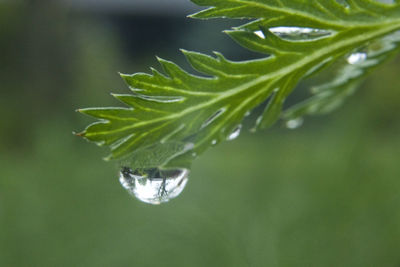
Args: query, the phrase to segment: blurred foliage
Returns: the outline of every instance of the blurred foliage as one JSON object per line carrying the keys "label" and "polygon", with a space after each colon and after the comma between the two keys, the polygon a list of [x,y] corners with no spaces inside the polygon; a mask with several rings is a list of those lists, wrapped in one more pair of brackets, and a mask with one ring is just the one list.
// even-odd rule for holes
{"label": "blurred foliage", "polygon": [[[50,1],[37,1],[18,6],[0,5],[1,92],[0,110],[4,117],[0,129],[0,266],[399,266],[400,228],[400,179],[399,153],[400,149],[400,93],[398,86],[399,58],[382,67],[364,83],[360,91],[340,110],[328,116],[312,118],[300,129],[291,132],[281,127],[255,134],[244,133],[242,138],[209,151],[195,163],[188,186],[180,197],[164,205],[150,206],[132,199],[118,184],[116,165],[102,162],[100,149],[84,142],[71,134],[77,125],[84,126],[89,120],[72,112],[76,107],[109,102],[109,90],[126,90],[116,72],[146,71],[145,66],[153,64],[148,54],[136,51],[128,56],[126,49],[127,37],[132,43],[144,41],[137,29],[125,26],[138,20],[126,21],[104,15],[72,12]],[[151,48],[150,55],[161,51],[160,56],[170,58],[178,54],[176,47],[190,48],[190,37],[205,29],[194,22],[180,29],[185,22],[169,19],[144,17],[139,20],[148,20],[149,30],[158,28],[151,22],[170,25],[172,34],[180,33],[171,47]],[[210,40],[210,46],[199,48],[202,52],[220,45],[237,57],[241,55],[237,46],[225,47],[224,36]],[[304,84],[293,97],[301,98],[306,89]],[[219,28],[219,24],[204,27]],[[160,33],[160,44],[165,36]]]}

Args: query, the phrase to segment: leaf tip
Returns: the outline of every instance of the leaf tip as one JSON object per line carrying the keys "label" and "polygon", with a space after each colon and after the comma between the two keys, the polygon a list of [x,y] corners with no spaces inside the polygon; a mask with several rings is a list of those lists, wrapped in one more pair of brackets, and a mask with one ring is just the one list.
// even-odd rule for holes
{"label": "leaf tip", "polygon": [[85,137],[86,133],[86,131],[78,132],[73,131],[72,134],[76,136],[83,137]]}
{"label": "leaf tip", "polygon": [[85,108],[79,108],[74,111],[77,112],[78,112],[85,115],[88,115],[87,110],[89,109]]}
{"label": "leaf tip", "polygon": [[217,59],[221,61],[221,60],[226,61],[226,59],[223,55],[223,54],[217,51],[212,51],[212,52],[217,58]]}
{"label": "leaf tip", "polygon": [[158,56],[155,56],[158,62],[163,66],[168,63],[169,63],[169,61],[162,58]]}
{"label": "leaf tip", "polygon": [[231,36],[238,32],[239,31],[235,30],[231,29],[232,30],[223,30],[222,33],[227,34],[229,36]]}
{"label": "leaf tip", "polygon": [[118,72],[118,73],[121,78],[125,79],[132,76],[131,74],[127,74],[120,72]]}
{"label": "leaf tip", "polygon": [[120,94],[112,93],[110,93],[111,96],[118,100],[120,100],[121,96]]}
{"label": "leaf tip", "polygon": [[185,55],[183,56],[190,57],[190,56],[198,53],[191,51],[184,49],[180,49],[180,51]]}
{"label": "leaf tip", "polygon": [[203,12],[201,11],[191,14],[187,15],[186,17],[191,19],[195,19],[202,18],[200,14],[199,13]]}

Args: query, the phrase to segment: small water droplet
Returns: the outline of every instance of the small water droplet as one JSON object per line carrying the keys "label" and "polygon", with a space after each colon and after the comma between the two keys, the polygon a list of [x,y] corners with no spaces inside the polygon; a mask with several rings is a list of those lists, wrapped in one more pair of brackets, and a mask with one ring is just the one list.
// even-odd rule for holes
{"label": "small water droplet", "polygon": [[228,141],[236,139],[240,134],[242,126],[240,123],[231,133],[227,138],[227,140],[230,140]]}
{"label": "small water droplet", "polygon": [[213,145],[217,144],[217,140],[215,139],[211,141],[212,146]]}
{"label": "small water droplet", "polygon": [[357,53],[352,53],[351,55],[347,57],[347,62],[350,64],[357,64],[365,60],[366,60],[367,56],[367,54],[362,52],[355,52]]}
{"label": "small water droplet", "polygon": [[327,30],[314,28],[302,27],[273,27],[268,29],[277,36],[285,40],[292,41],[310,41],[323,38],[330,36],[333,32]]}
{"label": "small water droplet", "polygon": [[251,115],[251,111],[247,111],[244,115],[246,117],[250,116]]}
{"label": "small water droplet", "polygon": [[265,39],[265,37],[264,33],[260,30],[256,31],[253,33],[255,34],[260,37],[260,38]]}
{"label": "small water droplet", "polygon": [[134,97],[140,98],[145,100],[157,102],[162,103],[168,103],[181,102],[181,101],[185,100],[185,98],[180,96],[151,96],[140,94],[135,94]]}
{"label": "small water droplet", "polygon": [[140,169],[133,170],[128,167],[122,167],[119,178],[121,185],[131,194],[141,201],[150,204],[160,204],[168,201],[173,198],[177,197],[183,190],[188,180],[189,170],[185,169],[166,170],[162,170],[158,168]]}
{"label": "small water droplet", "polygon": [[286,123],[286,127],[289,129],[294,129],[298,128],[303,125],[304,119],[301,117],[293,119],[287,121]]}
{"label": "small water droplet", "polygon": [[196,157],[197,155],[196,151],[195,153],[194,151],[192,154],[193,157]]}
{"label": "small water droplet", "polygon": [[201,128],[203,128],[209,125],[210,124],[226,111],[226,109],[224,108],[222,108],[218,110],[208,118],[207,119],[202,125]]}

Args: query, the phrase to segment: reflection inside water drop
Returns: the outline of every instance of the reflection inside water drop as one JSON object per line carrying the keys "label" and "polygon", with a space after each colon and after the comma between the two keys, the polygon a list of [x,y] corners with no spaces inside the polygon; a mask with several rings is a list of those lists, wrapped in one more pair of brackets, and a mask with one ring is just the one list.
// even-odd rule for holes
{"label": "reflection inside water drop", "polygon": [[353,53],[347,58],[347,62],[350,64],[356,64],[361,62],[365,60],[366,60],[367,56],[367,54],[366,53],[358,52],[357,53]]}
{"label": "reflection inside water drop", "polygon": [[140,169],[133,170],[128,167],[122,167],[119,178],[121,185],[130,193],[143,202],[151,204],[160,204],[178,196],[183,190],[188,180],[189,170],[185,169],[166,170],[162,170],[158,168]]}
{"label": "reflection inside water drop", "polygon": [[299,118],[292,119],[287,121],[286,123],[286,127],[289,129],[295,129],[299,127],[303,124],[304,121],[303,118],[299,117]]}

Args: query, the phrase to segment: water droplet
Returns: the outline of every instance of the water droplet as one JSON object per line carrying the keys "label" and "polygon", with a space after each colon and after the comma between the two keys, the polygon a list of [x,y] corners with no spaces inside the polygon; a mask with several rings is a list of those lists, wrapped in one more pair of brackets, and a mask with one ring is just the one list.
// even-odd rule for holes
{"label": "water droplet", "polygon": [[224,108],[222,108],[218,110],[212,115],[202,124],[201,128],[203,128],[207,126],[213,122],[215,120],[222,114],[224,113],[226,109]]}
{"label": "water droplet", "polygon": [[152,96],[140,94],[134,94],[132,96],[146,100],[151,101],[162,103],[168,103],[181,102],[186,99],[185,98],[180,96]]}
{"label": "water droplet", "polygon": [[367,54],[365,53],[359,52],[355,52],[357,53],[352,53],[349,57],[348,55],[347,62],[350,64],[357,64],[365,60],[366,60],[367,56]]}
{"label": "water droplet", "polygon": [[268,29],[270,30],[270,31],[279,37],[285,40],[292,41],[312,41],[318,39],[324,38],[330,36],[333,32],[331,31],[320,29],[304,27],[273,27]]}
{"label": "water droplet", "polygon": [[131,194],[141,201],[150,204],[160,204],[168,201],[173,198],[177,197],[183,190],[188,180],[189,170],[185,169],[166,170],[162,170],[158,168],[140,169],[133,170],[128,167],[122,167],[119,178],[121,185]]}
{"label": "water droplet", "polygon": [[195,153],[194,151],[192,154],[193,157],[196,157],[197,155],[196,151]]}
{"label": "water droplet", "polygon": [[212,146],[213,145],[217,144],[217,140],[215,139],[211,141]]}
{"label": "water droplet", "polygon": [[240,123],[231,133],[227,138],[227,140],[233,140],[239,136],[241,131],[242,126]]}
{"label": "water droplet", "polygon": [[247,111],[244,115],[246,117],[250,116],[251,115],[251,111]]}
{"label": "water droplet", "polygon": [[255,34],[260,37],[260,38],[265,39],[265,37],[264,33],[260,30],[256,31],[253,33]]}
{"label": "water droplet", "polygon": [[295,129],[299,127],[303,124],[304,120],[304,119],[300,117],[298,118],[292,119],[287,121],[286,123],[286,127],[289,129]]}

